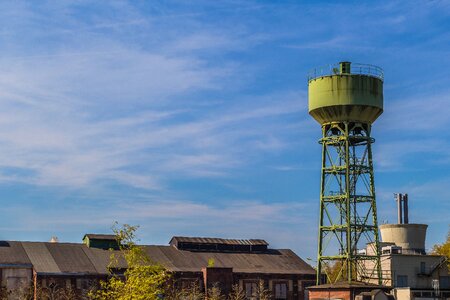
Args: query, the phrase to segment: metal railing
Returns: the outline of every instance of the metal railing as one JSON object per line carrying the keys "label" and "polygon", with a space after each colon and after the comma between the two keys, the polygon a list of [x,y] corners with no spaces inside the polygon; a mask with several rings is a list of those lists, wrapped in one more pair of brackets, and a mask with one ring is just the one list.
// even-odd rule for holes
{"label": "metal railing", "polygon": [[383,81],[384,75],[383,69],[377,66],[368,64],[354,63],[350,63],[350,72],[345,73],[341,71],[341,63],[337,63],[315,68],[308,72],[308,81],[312,80],[319,77],[337,75],[344,74],[350,74],[365,75],[374,77],[378,78]]}

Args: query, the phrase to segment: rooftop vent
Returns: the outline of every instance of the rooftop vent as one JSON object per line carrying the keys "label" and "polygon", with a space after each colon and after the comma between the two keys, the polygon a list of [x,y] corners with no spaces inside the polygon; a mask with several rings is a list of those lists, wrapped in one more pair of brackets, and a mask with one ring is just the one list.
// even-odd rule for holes
{"label": "rooftop vent", "polygon": [[83,238],[83,242],[90,248],[97,248],[106,250],[111,249],[118,250],[119,248],[119,244],[117,240],[115,235],[103,234],[85,234]]}
{"label": "rooftop vent", "polygon": [[175,247],[180,250],[198,251],[209,252],[247,252],[245,253],[254,252],[263,252],[267,251],[268,247],[268,243],[264,240],[258,239],[251,239],[247,240],[239,239],[240,240],[233,239],[211,238],[189,237],[179,237],[175,236],[170,240],[170,245]]}
{"label": "rooftop vent", "polygon": [[52,243],[58,243],[59,241],[58,237],[56,236],[52,236],[49,242]]}

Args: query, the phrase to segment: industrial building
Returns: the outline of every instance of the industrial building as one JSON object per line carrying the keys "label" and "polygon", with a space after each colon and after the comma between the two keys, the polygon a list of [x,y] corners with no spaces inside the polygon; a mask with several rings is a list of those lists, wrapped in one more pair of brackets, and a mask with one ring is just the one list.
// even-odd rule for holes
{"label": "industrial building", "polygon": [[[314,69],[308,75],[308,112],[322,127],[322,137],[318,140],[322,147],[318,248],[317,265],[317,285],[309,288],[309,299],[389,299],[394,295],[398,300],[409,299],[450,299],[450,279],[445,257],[425,254],[425,241],[427,224],[409,224],[407,195],[397,194],[399,223],[378,226],[373,166],[372,145],[375,141],[371,135],[372,125],[383,112],[383,94],[384,74],[381,68],[372,65],[341,62],[340,63]],[[323,273],[331,284],[320,284]]]}
{"label": "industrial building", "polygon": [[[396,194],[396,198],[398,206],[398,224],[384,224],[379,226],[382,240],[380,243],[381,263],[383,278],[383,285],[393,287],[392,292],[398,300],[417,299],[446,299],[450,298],[450,275],[447,263],[447,258],[444,256],[427,254],[425,246],[427,225],[409,223],[408,200],[408,194]],[[374,248],[369,246],[366,250],[368,254]],[[366,268],[371,268],[370,262],[366,262]],[[371,283],[376,283],[373,279]]]}
{"label": "industrial building", "polygon": [[[271,249],[265,240],[239,240],[212,238],[173,237],[168,245],[141,245],[151,260],[162,265],[172,273],[179,287],[196,282],[202,289],[217,282],[225,293],[230,290],[232,284],[239,284],[245,292],[248,299],[253,299],[256,286],[262,279],[265,286],[273,295],[275,299],[304,300],[307,287],[315,284],[315,270],[292,251],[288,249]],[[70,287],[81,297],[92,286],[102,279],[106,279],[109,274],[108,270],[111,254],[117,252],[118,246],[114,235],[86,234],[81,243],[38,242],[4,241],[0,243],[0,284],[13,291],[30,284],[36,288],[53,289],[57,287]],[[117,265],[117,272],[126,268],[126,263],[119,259]],[[208,267],[208,261],[214,261],[214,267]]]}

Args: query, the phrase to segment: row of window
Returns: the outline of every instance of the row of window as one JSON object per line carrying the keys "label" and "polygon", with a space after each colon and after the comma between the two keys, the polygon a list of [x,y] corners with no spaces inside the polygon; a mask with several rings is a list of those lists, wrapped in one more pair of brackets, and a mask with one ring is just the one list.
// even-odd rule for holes
{"label": "row of window", "polygon": [[[438,285],[440,289],[449,289],[450,287],[450,276],[440,276],[439,279],[439,285]],[[406,275],[397,275],[397,282],[396,286],[399,287],[408,287],[408,276]]]}
{"label": "row of window", "polygon": [[[255,280],[244,280],[243,285],[243,289],[245,296],[248,300],[254,300],[259,299],[259,282]],[[287,299],[288,292],[288,281],[276,281],[273,285],[273,292],[276,300],[282,300]],[[187,289],[191,288],[196,284],[197,280],[181,280],[181,289]]]}
{"label": "row of window", "polygon": [[[244,286],[245,294],[246,298],[250,300],[254,300],[258,299],[259,288],[257,282],[244,282]],[[288,286],[287,282],[276,282],[273,286],[274,293],[275,297],[275,299],[287,299]]]}

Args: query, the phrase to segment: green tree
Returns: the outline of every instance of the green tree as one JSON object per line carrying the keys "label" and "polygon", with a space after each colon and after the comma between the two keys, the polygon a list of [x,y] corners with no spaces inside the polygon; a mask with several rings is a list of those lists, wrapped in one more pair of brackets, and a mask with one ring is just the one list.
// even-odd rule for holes
{"label": "green tree", "polygon": [[432,250],[432,254],[441,255],[446,257],[447,259],[447,265],[450,270],[450,229],[447,235],[447,238],[445,242],[441,244],[437,244],[433,246]]}
{"label": "green tree", "polygon": [[[113,227],[120,249],[120,254],[125,260],[128,266],[122,277],[112,272],[110,278],[106,281],[102,281],[98,290],[91,291],[89,295],[91,299],[98,300],[147,300],[160,299],[160,295],[163,295],[170,277],[169,273],[160,265],[153,262],[146,254],[143,248],[136,244],[136,231],[139,226],[131,226],[127,224],[118,229],[117,222]],[[111,257],[110,270],[118,269],[118,265],[119,257],[112,255]]]}

